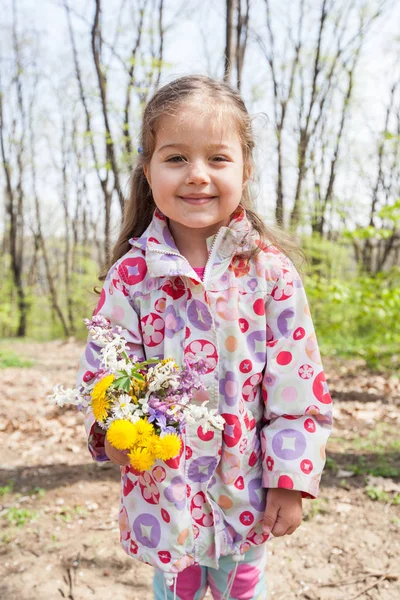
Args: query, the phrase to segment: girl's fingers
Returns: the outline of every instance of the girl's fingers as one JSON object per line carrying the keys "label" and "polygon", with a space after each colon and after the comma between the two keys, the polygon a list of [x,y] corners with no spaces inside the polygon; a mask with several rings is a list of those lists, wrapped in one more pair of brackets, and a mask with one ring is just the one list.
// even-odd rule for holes
{"label": "girl's fingers", "polygon": [[263,522],[263,531],[264,533],[268,533],[272,531],[276,523],[278,515],[278,507],[273,505],[274,504],[268,505],[267,503],[267,508],[264,515]]}
{"label": "girl's fingers", "polygon": [[[287,522],[281,521],[283,522],[278,523],[272,531],[272,534],[277,537],[279,537],[285,535],[292,535],[297,529],[301,523],[294,524],[290,524]],[[278,532],[277,534],[275,531],[276,529]]]}
{"label": "girl's fingers", "polygon": [[277,523],[273,529],[272,528],[272,533],[274,537],[281,537],[287,534],[287,525],[283,523]]}
{"label": "girl's fingers", "polygon": [[286,533],[286,535],[291,535],[295,532],[298,527],[299,526],[291,526],[293,527],[289,527]]}

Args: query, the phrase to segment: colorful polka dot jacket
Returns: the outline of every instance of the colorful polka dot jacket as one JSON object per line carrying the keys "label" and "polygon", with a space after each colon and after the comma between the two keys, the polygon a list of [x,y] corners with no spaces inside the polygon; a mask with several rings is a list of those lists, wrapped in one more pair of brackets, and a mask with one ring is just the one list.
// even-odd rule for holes
{"label": "colorful polka dot jacket", "polygon": [[[240,206],[228,227],[222,227],[209,243],[209,255],[203,282],[176,247],[168,228],[166,219],[157,209],[149,227],[142,237],[130,240],[132,247],[111,269],[106,279],[96,311],[122,327],[131,352],[141,357],[172,357],[178,362],[202,357],[206,361],[205,388],[195,401],[209,400],[208,409],[217,408],[225,420],[224,431],[203,431],[200,424],[187,424],[180,456],[165,462],[159,460],[150,471],[139,473],[129,467],[121,468],[120,532],[122,545],[127,553],[166,572],[177,573],[194,563],[217,568],[219,556],[241,553],[268,540],[261,530],[268,488],[280,487],[302,491],[304,496],[316,497],[325,460],[325,447],[331,426],[331,404],[307,301],[301,280],[290,260],[273,246],[261,245],[261,251],[249,260],[244,257],[257,244],[257,236]],[[95,461],[107,460],[104,450],[104,432],[96,425],[90,408],[85,418],[90,451]],[[98,365],[99,345],[89,337],[78,379],[85,377]]]}

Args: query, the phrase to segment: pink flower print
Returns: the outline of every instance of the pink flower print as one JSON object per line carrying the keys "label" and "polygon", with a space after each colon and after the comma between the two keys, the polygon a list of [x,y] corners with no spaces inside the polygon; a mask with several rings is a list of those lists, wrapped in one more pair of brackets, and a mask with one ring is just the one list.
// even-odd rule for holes
{"label": "pink flower print", "polygon": [[214,522],[211,505],[207,501],[203,492],[199,492],[192,498],[191,507],[191,513],[192,517],[198,525],[205,527],[211,527]]}
{"label": "pink flower print", "polygon": [[150,504],[159,504],[160,495],[157,486],[155,482],[149,473],[145,471],[139,476],[138,480],[143,499]]}
{"label": "pink flower print", "polygon": [[184,322],[183,318],[179,317],[176,312],[174,307],[171,305],[165,310],[165,334],[167,338],[173,338],[174,334],[180,331],[184,328]]}
{"label": "pink flower print", "polygon": [[293,295],[294,289],[294,284],[292,274],[288,271],[283,269],[280,277],[271,293],[272,297],[277,301],[281,301],[285,300],[289,298]]}
{"label": "pink flower print", "polygon": [[184,510],[186,503],[186,486],[185,482],[183,478],[179,476],[172,478],[170,485],[169,485],[164,492],[164,494],[168,501],[174,505],[177,510]]}
{"label": "pink flower print", "polygon": [[223,395],[228,406],[233,406],[236,404],[238,396],[238,383],[236,378],[234,372],[227,370],[225,378],[221,379],[219,385],[219,392]]}
{"label": "pink flower print", "polygon": [[274,466],[274,459],[270,456],[268,456],[267,459],[267,467],[269,471],[272,471]]}
{"label": "pink flower print", "polygon": [[166,299],[165,297],[161,297],[155,302],[154,306],[155,310],[159,313],[164,313],[166,305]]}
{"label": "pink flower print", "polygon": [[150,313],[141,319],[142,336],[144,341],[145,345],[152,347],[159,345],[163,341],[164,337],[164,320],[160,316],[155,313]]}
{"label": "pink flower print", "polygon": [[152,475],[156,482],[162,482],[166,477],[166,472],[164,468],[165,467],[157,466],[152,470]]}
{"label": "pink flower print", "polygon": [[243,386],[242,391],[242,396],[246,402],[254,402],[257,396],[258,385],[262,382],[262,373],[255,373],[246,380]]}
{"label": "pink flower print", "polygon": [[191,364],[195,362],[200,355],[204,360],[206,365],[206,369],[205,373],[207,374],[215,369],[218,361],[218,354],[215,345],[206,340],[200,339],[192,341],[186,348],[185,351],[185,359]]}
{"label": "pink flower print", "polygon": [[298,369],[298,373],[301,379],[310,379],[312,378],[314,374],[314,370],[312,366],[308,364],[304,364]]}
{"label": "pink flower print", "polygon": [[259,545],[263,543],[268,540],[269,534],[267,533],[263,533],[262,530],[262,523],[264,522],[260,521],[262,522],[257,523],[253,528],[248,534],[245,539],[248,540],[254,545]]}

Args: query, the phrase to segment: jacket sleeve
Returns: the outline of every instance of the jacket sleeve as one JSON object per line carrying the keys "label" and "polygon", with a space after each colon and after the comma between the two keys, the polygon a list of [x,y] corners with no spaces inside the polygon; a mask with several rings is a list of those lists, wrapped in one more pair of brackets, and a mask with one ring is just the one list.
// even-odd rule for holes
{"label": "jacket sleeve", "polygon": [[[123,329],[121,335],[128,341],[129,352],[131,356],[135,355],[141,360],[145,359],[141,336],[138,316],[132,304],[129,293],[129,287],[122,259],[111,268],[106,278],[94,315],[100,314],[107,318],[113,326],[119,326]],[[102,345],[89,334],[84,352],[81,358],[76,382],[77,388],[84,382],[89,382],[94,376],[94,372],[99,368],[100,360],[100,353]],[[104,448],[105,432],[95,421],[91,408],[89,407],[85,415],[84,421],[88,442],[88,448],[94,460],[101,462],[108,460]]]}
{"label": "jacket sleeve", "polygon": [[325,446],[331,430],[332,419],[331,400],[328,390],[309,308],[302,282],[293,265],[287,259],[278,270],[279,274],[272,285],[271,292],[266,304],[267,332],[267,358],[262,383],[265,424],[261,431],[261,440],[263,467],[263,486],[269,488],[287,488],[301,491],[303,496],[315,498],[318,493],[320,479],[325,462]]}

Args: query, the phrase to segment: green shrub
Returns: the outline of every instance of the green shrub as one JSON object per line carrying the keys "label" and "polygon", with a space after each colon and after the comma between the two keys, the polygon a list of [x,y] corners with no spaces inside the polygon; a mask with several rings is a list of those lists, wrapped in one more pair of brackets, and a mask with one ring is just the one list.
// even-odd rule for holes
{"label": "green shrub", "polygon": [[306,278],[305,284],[317,333],[323,353],[345,356],[359,356],[365,359],[368,365],[373,368],[398,368],[400,364],[399,348],[400,340],[400,270],[396,268],[387,273],[381,273],[373,277],[363,276],[330,279],[312,274]]}
{"label": "green shrub", "polygon": [[29,360],[21,358],[13,352],[0,348],[0,368],[21,367],[29,367],[33,366],[33,362]]}

